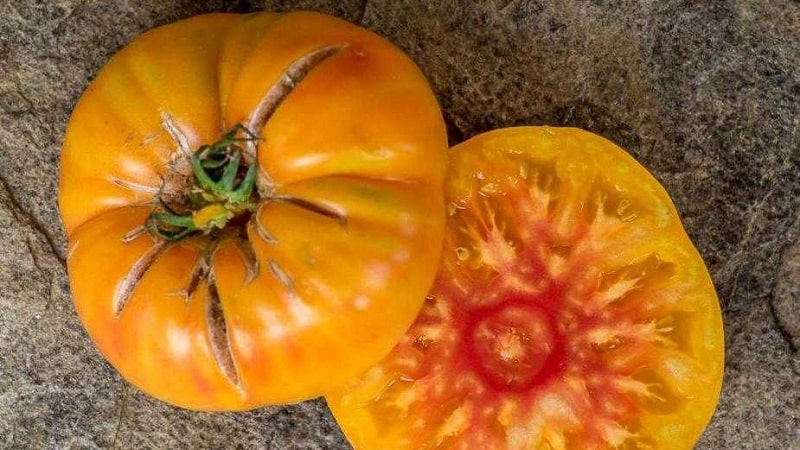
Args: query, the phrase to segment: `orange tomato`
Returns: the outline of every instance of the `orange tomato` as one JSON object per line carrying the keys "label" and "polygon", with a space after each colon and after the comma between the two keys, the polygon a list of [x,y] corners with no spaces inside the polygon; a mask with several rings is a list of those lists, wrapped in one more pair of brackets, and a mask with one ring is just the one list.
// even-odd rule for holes
{"label": "orange tomato", "polygon": [[301,11],[287,14],[204,15],[148,31],[113,57],[81,97],[68,124],[61,161],[60,208],[69,240],[68,265],[76,312],[100,351],[129,382],[157,398],[189,409],[240,410],[270,404],[304,400],[333,389],[377,362],[392,348],[416,316],[436,273],[445,218],[443,187],[447,136],[435,98],[422,74],[408,57],[380,37],[338,19]]}
{"label": "orange tomato", "polygon": [[449,209],[442,266],[419,318],[388,357],[327,400],[335,416],[356,449],[481,449],[556,450],[565,449],[691,449],[714,412],[721,386],[724,342],[720,308],[707,269],[683,229],[670,198],[656,180],[628,154],[605,139],[578,129],[526,127],[499,130],[481,135],[451,149],[446,193]]}

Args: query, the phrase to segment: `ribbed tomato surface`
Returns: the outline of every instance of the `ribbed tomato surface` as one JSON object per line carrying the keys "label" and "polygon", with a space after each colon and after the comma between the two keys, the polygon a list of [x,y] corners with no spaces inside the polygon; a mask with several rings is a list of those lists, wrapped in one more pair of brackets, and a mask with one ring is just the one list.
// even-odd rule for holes
{"label": "ribbed tomato surface", "polygon": [[[273,403],[301,401],[338,386],[384,357],[417,315],[436,272],[445,218],[443,190],[447,136],[435,98],[421,72],[401,51],[372,33],[338,19],[314,13],[285,14],[215,15],[200,16],[149,31],[124,48],[103,68],[79,100],[66,131],[61,162],[60,208],[69,239],[68,274],[78,315],[98,348],[126,379],[149,394],[189,409],[238,410]],[[193,160],[211,147],[219,151],[200,164],[212,174],[218,164],[231,164],[231,180],[211,179],[220,185],[245,185],[245,171],[256,166],[256,189],[236,201],[201,190]],[[163,240],[161,227],[173,232],[172,212],[180,213],[181,224],[199,228],[181,239]]]}

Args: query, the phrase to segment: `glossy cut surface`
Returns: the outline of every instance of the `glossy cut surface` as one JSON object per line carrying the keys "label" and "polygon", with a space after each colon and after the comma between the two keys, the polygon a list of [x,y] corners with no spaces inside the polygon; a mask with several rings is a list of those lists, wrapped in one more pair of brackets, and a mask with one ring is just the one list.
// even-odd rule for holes
{"label": "glossy cut surface", "polygon": [[720,307],[706,267],[684,231],[671,200],[659,183],[626,152],[603,138],[578,129],[521,126],[482,134],[451,149],[446,194],[449,212],[442,265],[421,314],[390,355],[343,390],[326,398],[339,423],[356,449],[498,449],[521,450],[606,449],[692,449],[714,411],[720,391],[723,369],[724,343]]}
{"label": "glossy cut surface", "polygon": [[[69,241],[68,270],[77,313],[99,350],[129,382],[155,397],[186,408],[209,410],[244,410],[267,404],[301,401],[337,387],[384,357],[414,319],[434,278],[440,252],[445,212],[442,193],[447,138],[437,103],[421,72],[402,52],[374,34],[343,21],[319,14],[302,12],[289,14],[205,15],[147,31],[111,59],[81,97],[70,120],[63,145],[59,202]],[[213,142],[238,123],[247,127],[259,138],[250,157],[258,167],[259,208],[233,232],[166,242],[140,231],[157,195],[162,195],[170,179],[182,177],[180,159]]]}

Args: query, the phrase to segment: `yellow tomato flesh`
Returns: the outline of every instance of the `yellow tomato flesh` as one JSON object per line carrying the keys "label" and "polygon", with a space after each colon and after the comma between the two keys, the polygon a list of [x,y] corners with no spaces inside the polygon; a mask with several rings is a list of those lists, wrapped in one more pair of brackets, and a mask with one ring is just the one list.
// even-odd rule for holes
{"label": "yellow tomato flesh", "polygon": [[649,173],[621,149],[596,135],[574,129],[526,127],[499,130],[479,136],[451,149],[446,195],[450,203],[443,260],[436,280],[420,316],[389,356],[343,390],[327,397],[331,410],[356,449],[498,449],[523,450],[597,449],[691,449],[713,413],[720,390],[723,367],[723,335],[719,305],[706,268],[685,233],[668,195]]}
{"label": "yellow tomato flesh", "polygon": [[[66,132],[61,163],[60,208],[69,239],[68,269],[77,313],[101,352],[127,380],[151,395],[188,409],[237,410],[308,399],[339,386],[377,361],[389,351],[417,315],[438,266],[445,215],[442,195],[447,138],[436,100],[420,70],[398,49],[370,32],[334,18],[315,13],[263,14],[243,15],[217,14],[197,17],[149,31],[114,56],[88,88],[76,106]],[[258,137],[250,163],[257,164],[260,200],[255,211],[228,215],[230,230],[217,230],[208,223],[226,214],[221,204],[206,205],[190,214],[195,224],[213,232],[167,243],[136,230],[145,225],[157,197],[182,195],[168,190],[170,180],[188,176],[179,163],[190,153],[213,143],[239,123]]]}

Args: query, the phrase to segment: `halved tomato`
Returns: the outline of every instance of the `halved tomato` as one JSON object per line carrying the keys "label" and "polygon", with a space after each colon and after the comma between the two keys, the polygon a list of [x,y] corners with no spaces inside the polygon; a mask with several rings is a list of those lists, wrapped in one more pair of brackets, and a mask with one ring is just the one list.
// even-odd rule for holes
{"label": "halved tomato", "polygon": [[331,410],[356,449],[528,449],[691,449],[713,413],[720,391],[723,368],[723,330],[718,300],[703,262],[684,231],[672,202],[658,182],[628,154],[604,138],[576,129],[524,127],[494,131],[474,138],[451,150],[446,196],[450,202],[443,261],[421,315],[390,355],[342,391],[327,397]]}
{"label": "halved tomato", "polygon": [[144,34],[112,58],[80,98],[66,131],[61,162],[60,208],[69,240],[68,269],[76,311],[98,348],[127,380],[151,395],[188,409],[235,410],[307,399],[339,386],[385,356],[416,317],[436,273],[445,219],[443,188],[447,143],[440,110],[424,76],[408,57],[382,38],[352,24],[320,14],[302,12],[285,14],[205,15],[168,25]]}

